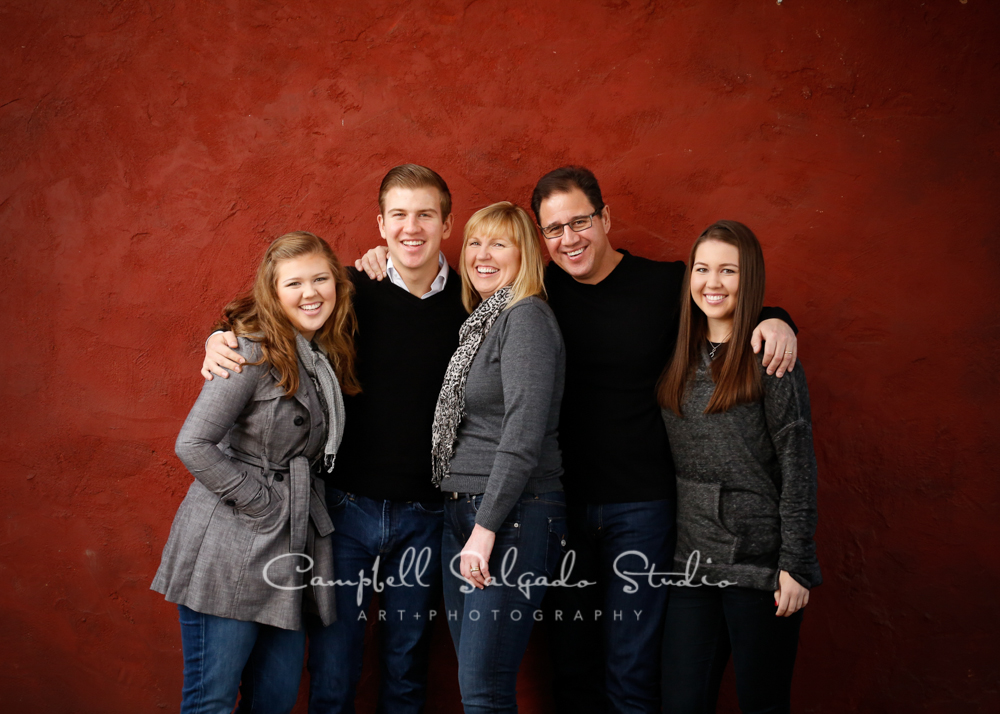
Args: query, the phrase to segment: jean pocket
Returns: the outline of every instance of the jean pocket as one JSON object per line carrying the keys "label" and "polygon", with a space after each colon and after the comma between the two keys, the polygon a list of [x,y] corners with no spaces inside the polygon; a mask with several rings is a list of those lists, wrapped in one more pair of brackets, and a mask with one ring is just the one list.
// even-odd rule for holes
{"label": "jean pocket", "polygon": [[545,564],[547,574],[551,576],[555,573],[567,549],[567,519],[563,516],[548,517],[548,539]]}
{"label": "jean pocket", "polygon": [[414,510],[421,513],[436,516],[441,516],[444,511],[444,503],[443,500],[440,502],[424,502],[414,501],[412,504]]}
{"label": "jean pocket", "polygon": [[328,486],[326,490],[326,500],[328,512],[331,512],[342,509],[346,504],[350,494],[344,491]]}

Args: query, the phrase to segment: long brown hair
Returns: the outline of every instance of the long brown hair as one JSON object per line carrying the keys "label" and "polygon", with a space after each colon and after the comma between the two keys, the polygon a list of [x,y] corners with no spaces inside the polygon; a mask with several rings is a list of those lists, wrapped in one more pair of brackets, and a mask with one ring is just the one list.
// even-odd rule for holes
{"label": "long brown hair", "polygon": [[315,334],[314,340],[326,351],[344,394],[358,394],[361,390],[356,376],[354,339],[356,320],[352,299],[354,288],[339,260],[326,241],[309,232],[299,231],[283,235],[272,242],[259,265],[251,291],[233,300],[223,311],[223,323],[237,334],[249,337],[261,345],[262,359],[254,364],[268,363],[278,371],[281,377],[279,383],[289,398],[297,392],[299,385],[299,373],[296,346],[296,331],[283,309],[277,295],[277,267],[283,261],[310,255],[319,255],[327,261],[335,282],[336,302],[332,315]]}
{"label": "long brown hair", "polygon": [[698,247],[707,240],[717,240],[737,247],[739,256],[739,279],[732,334],[711,364],[711,374],[716,386],[704,414],[723,412],[739,404],[756,401],[762,395],[762,381],[750,341],[762,308],[765,286],[765,268],[761,247],[754,233],[745,225],[735,221],[723,220],[710,225],[698,238],[692,247],[683,281],[678,337],[673,357],[661,377],[658,387],[658,402],[681,417],[686,385],[700,362],[708,332],[706,315],[695,303],[690,294],[691,272]]}

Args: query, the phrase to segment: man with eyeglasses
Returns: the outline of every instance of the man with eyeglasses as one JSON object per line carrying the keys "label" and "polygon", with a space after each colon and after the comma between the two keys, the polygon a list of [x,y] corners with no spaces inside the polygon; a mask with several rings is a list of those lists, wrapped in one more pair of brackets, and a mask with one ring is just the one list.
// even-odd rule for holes
{"label": "man with eyeglasses", "polygon": [[[551,258],[545,280],[550,303],[563,333],[567,353],[566,382],[559,433],[565,471],[564,484],[568,502],[568,547],[574,558],[570,582],[589,581],[598,584],[584,588],[550,587],[545,604],[554,673],[554,692],[559,712],[660,712],[660,656],[667,587],[651,587],[649,577],[633,576],[639,587],[629,593],[620,572],[670,571],[675,537],[675,480],[670,448],[655,394],[655,385],[672,352],[678,328],[678,308],[685,267],[683,262],[656,262],[613,249],[608,238],[612,218],[592,171],[569,165],[544,175],[533,190],[532,207]],[[753,339],[756,352],[765,339],[764,365],[779,377],[795,364],[796,340],[788,313],[776,308],[765,308]]]}
{"label": "man with eyeglasses", "polygon": [[[593,582],[589,587],[553,587],[548,590],[543,618],[549,625],[549,645],[553,661],[555,699],[559,712],[660,712],[660,654],[667,588],[650,586],[642,577],[634,593],[624,590],[629,583],[615,572],[615,558],[632,550],[643,555],[622,556],[618,572],[671,568],[674,544],[674,466],[654,387],[672,352],[678,328],[678,306],[685,268],[683,262],[657,262],[612,249],[608,237],[612,220],[594,175],[583,167],[567,166],[544,175],[534,189],[531,205],[550,256],[545,281],[549,299],[563,333],[567,356],[566,384],[558,433],[565,471],[563,480],[568,502],[569,549],[573,557],[570,583]],[[790,317],[781,308],[764,308],[752,341],[756,352],[765,340],[763,360],[769,372],[782,376],[796,361],[796,339]],[[385,248],[371,249],[357,264],[378,281],[385,276]]]}

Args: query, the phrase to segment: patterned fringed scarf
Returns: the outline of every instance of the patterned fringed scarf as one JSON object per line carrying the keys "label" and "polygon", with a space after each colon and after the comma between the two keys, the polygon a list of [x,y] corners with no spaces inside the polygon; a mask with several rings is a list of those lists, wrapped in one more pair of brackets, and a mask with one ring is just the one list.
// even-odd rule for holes
{"label": "patterned fringed scarf", "polygon": [[450,462],[453,455],[458,428],[465,413],[465,394],[466,382],[471,365],[484,339],[503,310],[509,303],[512,293],[512,287],[508,285],[498,290],[474,310],[460,328],[458,347],[450,360],[436,406],[432,432],[432,481],[437,486],[450,472]]}
{"label": "patterned fringed scarf", "polygon": [[325,413],[327,425],[327,436],[324,451],[324,467],[327,472],[333,472],[336,453],[342,439],[345,419],[345,410],[341,389],[335,373],[326,354],[317,346],[306,339],[299,333],[296,337],[296,351],[315,387]]}

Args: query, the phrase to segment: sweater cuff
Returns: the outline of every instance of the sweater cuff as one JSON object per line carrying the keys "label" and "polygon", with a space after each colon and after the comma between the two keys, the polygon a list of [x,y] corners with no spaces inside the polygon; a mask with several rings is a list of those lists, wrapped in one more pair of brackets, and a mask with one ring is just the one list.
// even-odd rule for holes
{"label": "sweater cuff", "polygon": [[495,533],[501,528],[508,513],[500,513],[499,510],[493,507],[492,503],[487,504],[484,497],[484,503],[477,512],[475,520],[476,525],[479,525]]}
{"label": "sweater cuff", "polygon": [[761,311],[758,318],[758,324],[768,319],[778,319],[786,322],[796,335],[798,334],[798,329],[791,317],[785,310],[779,307],[770,307],[764,306]]}
{"label": "sweater cuff", "polygon": [[778,569],[787,571],[799,584],[808,589],[812,589],[822,583],[821,571],[818,564],[814,562],[811,564],[805,563],[785,556],[779,558]]}
{"label": "sweater cuff", "polygon": [[220,329],[217,329],[210,334],[206,339],[204,344],[204,348],[207,352],[209,340],[217,334],[222,334],[224,331]]}

